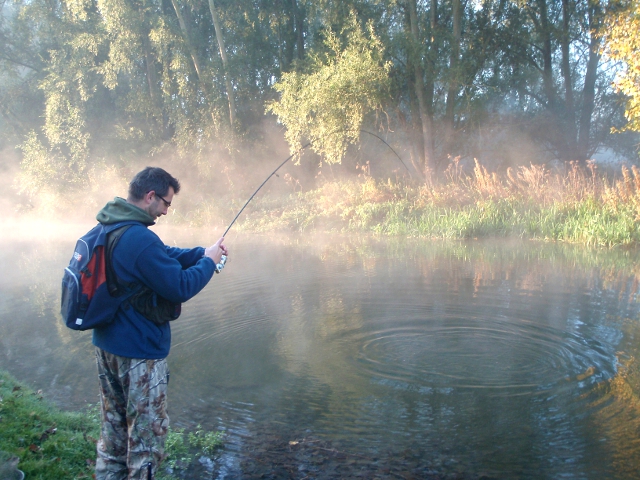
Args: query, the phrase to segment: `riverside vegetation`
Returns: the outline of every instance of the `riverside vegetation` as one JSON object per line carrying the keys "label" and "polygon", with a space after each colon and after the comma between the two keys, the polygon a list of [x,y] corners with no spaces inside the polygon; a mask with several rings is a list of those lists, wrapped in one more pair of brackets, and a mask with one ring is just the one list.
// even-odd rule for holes
{"label": "riverside vegetation", "polygon": [[[393,180],[381,181],[364,174],[353,180],[328,181],[313,190],[298,189],[287,196],[262,192],[244,212],[236,228],[246,231],[263,232],[278,230],[299,231],[318,230],[449,239],[492,237],[513,237],[608,247],[621,246],[630,247],[640,244],[640,168],[623,166],[618,176],[601,174],[592,162],[583,167],[574,162],[556,170],[541,164],[507,169],[504,173],[489,172],[486,167],[476,161],[472,172],[465,173],[459,162],[453,161],[441,180],[427,181],[418,185]],[[178,212],[171,221],[180,223],[185,220],[196,227],[225,221],[212,217],[210,212],[221,210],[205,200],[185,216]],[[239,209],[243,204],[234,200],[234,209]],[[298,185],[289,177],[292,187]]]}
{"label": "riverside vegetation", "polygon": [[[13,480],[12,472],[16,472],[16,468],[24,472],[27,479],[48,480],[92,478],[95,462],[95,452],[99,429],[98,407],[94,407],[83,413],[62,412],[44,398],[41,391],[34,392],[5,372],[0,371],[0,475],[3,480]],[[167,457],[162,473],[157,477],[161,480],[169,480],[173,478],[184,478],[184,474],[196,465],[196,457],[211,456],[222,443],[222,432],[206,432],[199,427],[194,431],[186,433],[184,429],[171,429],[167,438]]]}

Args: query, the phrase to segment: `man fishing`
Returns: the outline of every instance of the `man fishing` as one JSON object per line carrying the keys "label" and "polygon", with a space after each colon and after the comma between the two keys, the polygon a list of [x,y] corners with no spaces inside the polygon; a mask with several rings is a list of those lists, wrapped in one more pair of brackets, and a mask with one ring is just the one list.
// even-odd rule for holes
{"label": "man fishing", "polygon": [[166,397],[169,374],[166,358],[170,350],[171,338],[170,321],[178,317],[181,303],[190,299],[203,289],[219,269],[222,256],[228,255],[223,236],[211,246],[186,249],[165,246],[158,236],[149,229],[159,217],[166,214],[180,188],[179,181],[161,168],[147,167],[136,175],[130,183],[127,200],[117,197],[106,205],[97,215],[97,220],[106,226],[125,221],[135,223],[124,230],[113,250],[112,263],[117,282],[135,293],[121,306],[111,324],[95,328],[93,334],[99,376],[101,403],[101,434],[97,447],[96,480],[152,479],[164,455],[164,444],[169,422]]}

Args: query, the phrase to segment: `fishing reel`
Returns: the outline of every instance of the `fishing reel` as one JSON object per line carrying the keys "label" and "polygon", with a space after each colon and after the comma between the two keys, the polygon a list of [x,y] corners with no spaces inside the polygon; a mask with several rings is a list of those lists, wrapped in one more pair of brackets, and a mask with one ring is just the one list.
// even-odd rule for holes
{"label": "fishing reel", "polygon": [[223,269],[225,265],[227,260],[227,256],[226,255],[222,255],[219,263],[217,263],[215,269],[215,273],[220,273],[222,269]]}

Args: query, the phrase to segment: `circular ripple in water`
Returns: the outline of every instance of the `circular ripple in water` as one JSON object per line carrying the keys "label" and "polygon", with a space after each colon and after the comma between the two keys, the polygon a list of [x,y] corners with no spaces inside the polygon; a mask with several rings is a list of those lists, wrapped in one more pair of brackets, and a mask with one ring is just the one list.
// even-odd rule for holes
{"label": "circular ripple in water", "polygon": [[610,377],[613,373],[614,360],[604,347],[573,334],[539,326],[519,319],[506,319],[443,318],[436,323],[425,320],[368,332],[358,339],[359,346],[356,361],[363,374],[385,380],[393,380],[423,387],[440,388],[480,388],[504,390],[504,394],[519,394],[552,388],[560,382],[571,380],[597,380]]}

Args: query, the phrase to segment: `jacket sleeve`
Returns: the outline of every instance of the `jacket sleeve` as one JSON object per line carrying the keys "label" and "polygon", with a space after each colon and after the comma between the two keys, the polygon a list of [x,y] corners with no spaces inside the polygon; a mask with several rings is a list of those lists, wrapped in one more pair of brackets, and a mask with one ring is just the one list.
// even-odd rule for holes
{"label": "jacket sleeve", "polygon": [[213,276],[215,267],[213,260],[202,256],[203,249],[199,252],[195,249],[185,250],[174,248],[169,249],[159,242],[153,242],[141,251],[136,260],[135,269],[141,280],[158,294],[173,302],[185,302],[201,291],[207,284]]}
{"label": "jacket sleeve", "polygon": [[205,249],[202,247],[197,247],[190,249],[185,249],[167,246],[166,247],[166,251],[168,256],[177,260],[181,265],[183,269],[193,266],[203,257]]}

